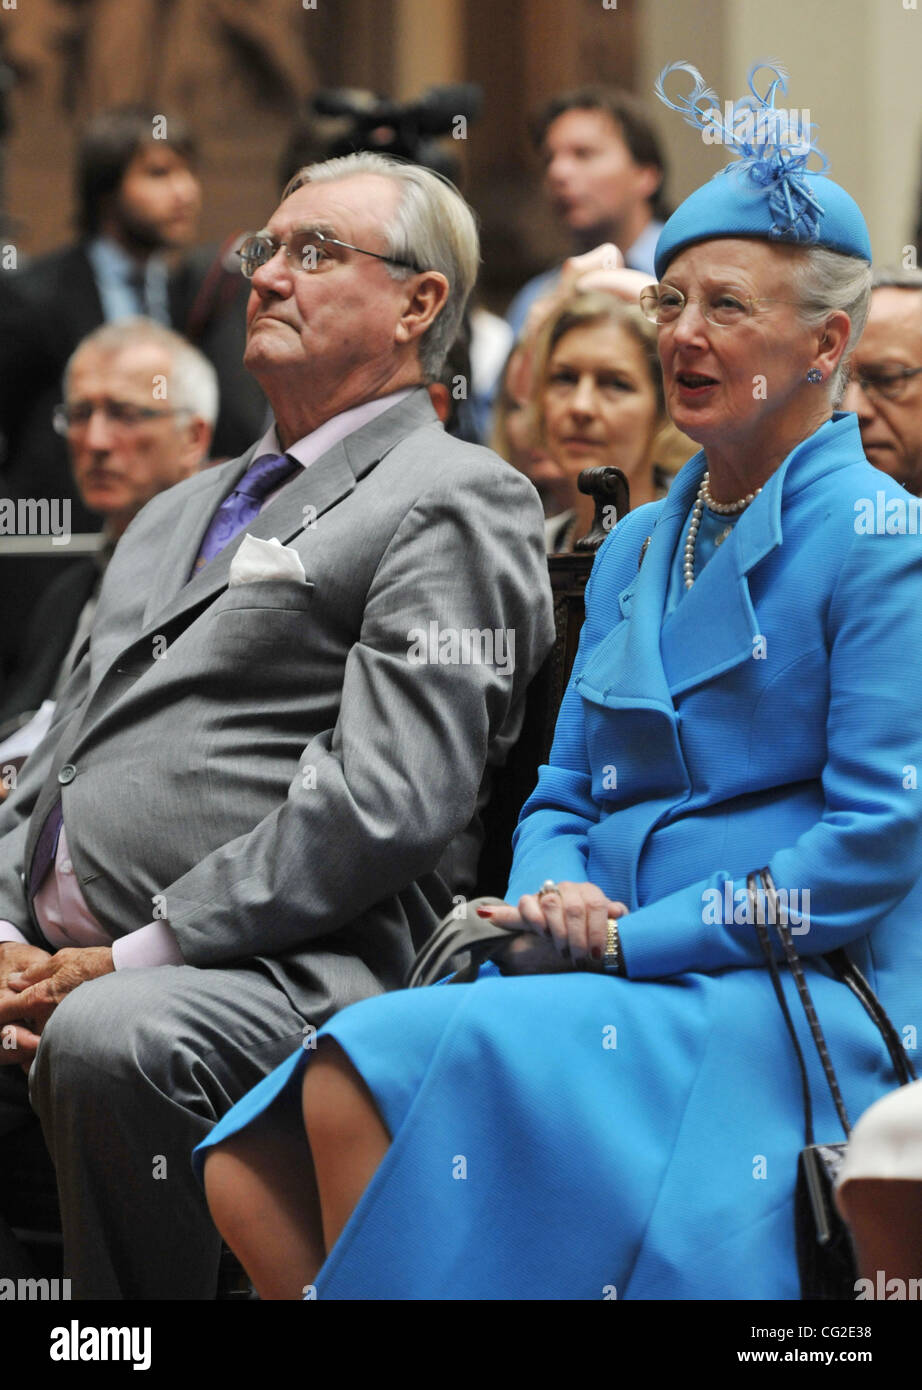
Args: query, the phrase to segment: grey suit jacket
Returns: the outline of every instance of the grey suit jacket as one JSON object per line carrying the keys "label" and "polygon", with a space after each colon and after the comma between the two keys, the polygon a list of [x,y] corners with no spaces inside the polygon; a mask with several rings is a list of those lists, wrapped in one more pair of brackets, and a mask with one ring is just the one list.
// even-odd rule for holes
{"label": "grey suit jacket", "polygon": [[[334,1008],[364,993],[399,985],[414,947],[451,903],[436,869],[448,843],[471,821],[486,763],[501,761],[520,724],[525,687],[552,643],[553,629],[540,504],[530,483],[488,451],[445,435],[422,389],[333,447],[289,484],[247,530],[296,548],[309,582],[273,580],[228,587],[228,572],[241,536],[188,582],[202,537],[217,506],[249,464],[253,452],[177,485],[148,503],[121,540],[105,576],[90,643],[62,697],[53,730],[34,755],[4,820],[21,822],[0,841],[0,914],[42,945],[23,890],[39,831],[56,796],[61,795],[72,860],[88,904],[115,937],[159,917],[168,919],[187,963],[205,968],[261,958],[297,1004],[307,1008],[336,974]],[[477,647],[434,637],[464,630],[513,635],[514,670],[476,660]]]}

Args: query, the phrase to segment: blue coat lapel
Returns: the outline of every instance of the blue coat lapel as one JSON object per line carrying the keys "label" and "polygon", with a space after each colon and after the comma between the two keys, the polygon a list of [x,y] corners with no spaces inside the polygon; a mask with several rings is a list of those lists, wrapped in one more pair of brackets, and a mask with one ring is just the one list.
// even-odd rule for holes
{"label": "blue coat lapel", "polygon": [[692,587],[662,625],[661,647],[665,676],[672,697],[725,673],[753,657],[759,633],[759,621],[751,600],[748,576],[755,567],[782,542],[781,501],[787,461],[767,481],[760,495],[739,519],[725,542],[714,554]]}
{"label": "blue coat lapel", "polygon": [[727,672],[753,656],[761,627],[750,596],[749,574],[783,542],[782,503],[784,488],[807,486],[817,468],[829,468],[829,433],[841,434],[843,444],[854,427],[853,417],[840,414],[797,447],[775,472],[670,616],[663,617],[675,553],[684,549],[687,521],[705,466],[704,453],[695,454],[678,474],[653,528],[642,566],[618,597],[623,620],[594,649],[577,680],[582,695],[610,708],[644,708],[660,710],[675,719],[674,697]]}
{"label": "blue coat lapel", "polygon": [[674,481],[651,534],[642,565],[626,589],[618,596],[623,619],[594,649],[577,681],[582,694],[596,702],[613,708],[642,707],[661,710],[672,719],[676,718],[660,648],[663,614],[673,556],[706,464],[701,452],[686,464]]}

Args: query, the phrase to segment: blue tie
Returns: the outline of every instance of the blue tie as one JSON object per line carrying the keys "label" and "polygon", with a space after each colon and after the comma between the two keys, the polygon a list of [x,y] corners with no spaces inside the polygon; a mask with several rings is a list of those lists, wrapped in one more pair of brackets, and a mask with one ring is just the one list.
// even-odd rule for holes
{"label": "blue tie", "polygon": [[253,463],[215,513],[202,542],[200,552],[192,571],[193,575],[200,570],[258,515],[266,497],[290,478],[301,466],[298,461],[287,455],[270,454],[262,456]]}

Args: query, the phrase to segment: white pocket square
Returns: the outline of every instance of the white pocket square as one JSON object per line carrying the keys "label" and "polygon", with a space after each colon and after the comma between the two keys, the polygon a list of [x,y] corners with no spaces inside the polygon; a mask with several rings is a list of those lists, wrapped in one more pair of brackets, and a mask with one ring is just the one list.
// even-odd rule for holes
{"label": "white pocket square", "polygon": [[251,582],[282,579],[297,582],[306,582],[306,574],[299,555],[292,547],[284,546],[276,537],[266,541],[246,534],[231,563],[228,583],[229,587]]}

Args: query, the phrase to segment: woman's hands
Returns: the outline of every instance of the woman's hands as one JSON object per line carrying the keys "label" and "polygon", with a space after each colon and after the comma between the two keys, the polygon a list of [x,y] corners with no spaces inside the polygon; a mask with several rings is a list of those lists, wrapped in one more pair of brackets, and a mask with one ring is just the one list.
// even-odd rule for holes
{"label": "woman's hands", "polygon": [[601,970],[608,939],[608,920],[620,918],[628,913],[627,905],[608,898],[595,884],[563,882],[555,885],[552,890],[522,896],[517,906],[507,905],[478,908],[478,913],[501,926],[525,930],[537,939],[533,942],[528,938],[514,940],[497,961],[505,973],[541,973],[575,969]]}

